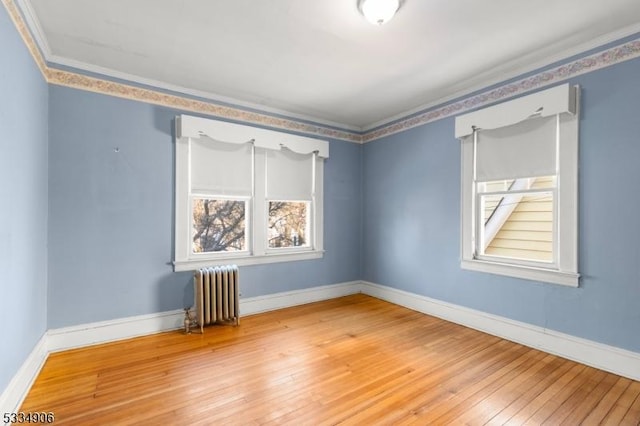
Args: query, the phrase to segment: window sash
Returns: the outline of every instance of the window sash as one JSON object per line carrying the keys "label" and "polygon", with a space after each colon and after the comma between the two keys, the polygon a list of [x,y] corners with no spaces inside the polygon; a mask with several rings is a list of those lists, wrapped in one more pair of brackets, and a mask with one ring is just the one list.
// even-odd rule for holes
{"label": "window sash", "polygon": [[[311,200],[286,200],[266,199],[267,214],[266,212],[267,220],[267,225],[265,245],[267,252],[283,252],[290,251],[292,252],[314,250],[314,235],[313,228],[314,230],[313,212],[315,208],[315,203]],[[306,217],[305,230],[306,240],[305,244],[297,246],[277,247],[271,247],[269,241],[269,207],[271,202],[300,203],[306,203],[306,211],[305,213]]]}
{"label": "window sash", "polygon": [[[189,195],[189,220],[190,240],[190,257],[198,258],[219,257],[231,257],[246,256],[252,253],[252,244],[251,231],[253,222],[252,219],[252,201],[251,197],[245,197],[197,193]],[[194,250],[193,235],[192,233],[195,227],[194,220],[194,202],[197,200],[214,200],[235,201],[244,202],[244,250],[222,251],[209,251],[197,252]]]}
{"label": "window sash", "polygon": [[[557,269],[559,262],[558,239],[559,217],[556,206],[558,193],[554,188],[553,199],[554,206],[552,215],[553,243],[551,262],[490,255],[485,254],[483,233],[485,228],[481,221],[481,197],[491,194],[482,190],[483,183],[500,180],[512,180],[551,175],[556,176],[555,183],[556,189],[558,184],[560,128],[561,122],[559,114],[548,117],[531,117],[521,122],[486,131],[474,129],[472,136],[473,146],[472,171],[471,236],[472,259],[485,260],[495,260],[507,264],[531,266],[544,268]],[[518,193],[526,194],[528,190],[519,189],[518,191],[497,191],[514,195]]]}
{"label": "window sash", "polygon": [[[508,264],[522,265],[553,269],[557,269],[558,265],[558,228],[557,199],[558,195],[557,188],[534,189],[511,191],[503,191],[480,193],[476,195],[474,218],[476,232],[474,240],[475,241],[473,258],[481,260],[490,260]],[[484,216],[482,198],[490,196],[501,195],[512,197],[523,197],[535,195],[536,194],[543,196],[546,194],[551,196],[552,209],[551,210],[551,260],[546,260],[530,259],[511,256],[493,254],[486,253],[489,244],[486,243],[486,223],[483,223]],[[510,218],[513,211],[510,211],[498,230],[494,231],[493,239],[498,235],[504,225]],[[538,242],[536,240],[523,240],[532,243]],[[514,207],[514,209],[523,201],[519,200]],[[536,251],[532,249],[523,249],[526,251]]]}
{"label": "window sash", "polygon": [[[251,155],[252,196],[245,196],[243,191],[233,194],[228,191],[222,194],[201,190],[190,193],[189,207],[190,230],[193,226],[193,200],[197,198],[239,200],[247,200],[245,214],[245,244],[246,250],[226,251],[195,252],[191,249],[189,256],[195,258],[208,258],[212,259],[223,258],[243,257],[262,254],[309,251],[316,250],[317,246],[316,237],[317,233],[316,222],[316,188],[317,162],[322,161],[315,153],[307,154],[299,154],[294,152],[280,151],[253,147]],[[268,236],[268,206],[271,201],[304,202],[308,203],[308,243],[303,246],[275,248],[269,247]],[[269,180],[269,164],[272,170],[290,169],[275,175]],[[269,188],[281,197],[266,198]],[[273,190],[279,187],[285,186],[289,182],[293,182],[290,186],[281,190]],[[261,180],[263,184],[256,186],[255,180]],[[269,158],[281,160],[269,163]],[[303,178],[296,179],[299,174],[305,174]],[[264,199],[263,203],[255,201]],[[254,221],[253,217],[262,219]]]}

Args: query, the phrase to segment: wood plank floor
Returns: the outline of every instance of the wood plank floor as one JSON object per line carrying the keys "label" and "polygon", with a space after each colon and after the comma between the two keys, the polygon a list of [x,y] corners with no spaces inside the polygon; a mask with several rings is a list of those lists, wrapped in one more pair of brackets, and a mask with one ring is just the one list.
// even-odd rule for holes
{"label": "wood plank floor", "polygon": [[55,413],[55,424],[74,425],[269,425],[273,424],[316,425],[347,424],[351,425],[530,424],[587,424],[638,425],[640,421],[640,383],[604,372],[363,295],[351,296],[243,318],[239,327],[209,327],[203,335],[172,332],[59,353],[50,356],[21,408],[21,412],[48,411]]}

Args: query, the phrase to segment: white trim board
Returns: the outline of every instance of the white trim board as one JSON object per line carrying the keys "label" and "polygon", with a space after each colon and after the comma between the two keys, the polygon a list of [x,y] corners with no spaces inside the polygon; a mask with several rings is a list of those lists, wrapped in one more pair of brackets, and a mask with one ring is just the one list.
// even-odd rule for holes
{"label": "white trim board", "polygon": [[[48,340],[47,345],[49,353],[147,335],[178,329],[183,326],[184,314],[183,309],[164,312],[130,317],[61,328],[49,330],[47,334]],[[239,305],[241,316],[245,316],[313,302],[335,298],[359,292],[359,281],[342,283],[248,298],[241,298]]]}
{"label": "white trim board", "polygon": [[546,56],[532,62],[527,61],[525,57],[519,57],[514,60],[505,62],[497,67],[476,76],[466,83],[471,85],[457,90],[453,93],[386,118],[362,127],[361,131],[365,133],[378,128],[387,126],[399,120],[405,120],[416,114],[423,113],[430,109],[440,106],[457,99],[468,98],[470,94],[483,90],[495,85],[501,85],[510,80],[532,72],[539,74],[541,69],[555,64],[566,65],[561,63],[573,57],[583,55],[587,52],[615,42],[640,32],[640,22],[597,37],[575,46],[570,47],[558,53]]}
{"label": "white trim board", "polygon": [[[244,316],[360,293],[374,297],[420,312],[437,317],[578,362],[635,380],[640,381],[640,354],[479,311],[396,289],[364,281],[353,281],[242,299],[240,300],[240,312]],[[183,310],[165,312],[124,318],[50,330],[42,337],[0,397],[0,413],[17,411],[44,363],[49,353],[178,329],[182,326]]]}
{"label": "white trim board", "polygon": [[136,76],[136,75],[56,55],[45,53],[46,62],[53,68],[59,69],[60,66],[72,69],[63,70],[73,74],[88,75],[92,74],[96,78],[110,80],[119,80],[124,84],[145,86],[151,90],[162,93],[158,91],[166,91],[177,96],[203,99],[211,103],[277,117],[287,120],[301,120],[315,125],[326,126],[340,131],[361,133],[363,129],[359,126],[338,122],[303,113],[299,113],[281,108],[266,105],[234,98],[203,90],[192,89],[182,86],[148,78]]}
{"label": "white trim board", "polygon": [[[0,396],[0,413],[17,412],[50,353],[104,343],[179,329],[183,324],[184,314],[182,309],[164,312],[116,319],[48,330],[42,337],[14,377]],[[360,281],[353,281],[267,295],[240,299],[240,315],[245,316],[354,294],[360,292]]]}
{"label": "white trim board", "polygon": [[48,339],[46,332],[37,343],[29,355],[0,396],[0,414],[18,412],[19,408],[40,371],[48,356],[47,339]]}
{"label": "white trim board", "polygon": [[45,33],[30,0],[14,0],[21,12],[26,24],[39,48],[45,62],[51,67],[56,65],[75,69],[81,72],[69,71],[70,73],[87,75],[88,73],[137,84],[158,90],[163,90],[179,94],[200,98],[216,103],[222,103],[234,107],[249,109],[262,113],[278,115],[288,119],[302,120],[316,124],[333,127],[337,129],[355,132],[362,132],[362,127],[320,118],[308,114],[298,113],[249,101],[245,101],[203,90],[192,89],[178,85],[139,76],[132,74],[54,54],[50,47]]}
{"label": "white trim board", "polygon": [[[633,35],[640,31],[640,24],[635,23],[599,36],[552,54],[546,54],[533,61],[526,60],[527,56],[503,63],[496,68],[478,75],[465,87],[461,87],[453,93],[425,103],[363,126],[337,122],[308,114],[295,112],[254,102],[241,100],[203,90],[192,89],[169,83],[147,78],[57,55],[52,52],[41,24],[29,0],[13,0],[20,11],[26,26],[49,69],[58,69],[56,65],[76,69],[68,73],[82,75],[94,74],[106,77],[108,81],[119,80],[165,91],[203,99],[216,104],[223,104],[245,110],[251,110],[269,115],[278,115],[285,119],[300,120],[348,132],[367,133],[380,127],[392,126],[394,122],[408,120],[412,115],[426,112],[432,108],[443,105],[455,99],[469,97],[470,94],[531,72],[535,72],[552,64],[561,63],[573,57]],[[534,55],[533,51],[529,56]]]}
{"label": "white trim board", "polygon": [[640,381],[640,353],[630,351],[551,330],[476,310],[426,297],[385,286],[363,281],[360,287],[363,293],[401,306],[471,328],[590,366],[638,381]]}
{"label": "white trim board", "polygon": [[[245,101],[202,90],[192,89],[169,83],[146,78],[53,54],[41,25],[30,2],[26,0],[5,0],[13,3],[20,12],[20,19],[24,22],[25,30],[18,29],[26,42],[28,32],[46,65],[46,69],[64,71],[59,67],[68,67],[72,69],[65,71],[68,75],[85,76],[104,76],[109,83],[121,80],[125,84],[130,83],[135,87],[144,86],[158,93],[168,92],[185,99],[200,98],[209,103],[220,106],[224,105],[246,112],[250,111],[295,122],[304,122],[331,130],[336,130],[356,136],[363,136],[364,140],[358,141],[351,138],[338,138],[357,143],[366,143],[431,121],[421,122],[369,139],[365,138],[369,132],[395,126],[404,121],[415,121],[415,114],[421,115],[436,107],[444,105],[456,99],[473,98],[470,94],[507,81],[529,73],[541,74],[544,68],[556,63],[568,69],[571,63],[567,61],[571,58],[602,47],[633,35],[640,31],[640,24],[635,23],[599,36],[552,54],[545,55],[532,61],[530,57],[535,52],[505,63],[489,71],[480,74],[456,88],[455,92],[363,126],[337,122],[313,116],[308,113],[298,113],[280,108],[249,101]],[[566,74],[560,81],[594,70]],[[619,62],[615,60],[603,66],[609,66]],[[440,115],[439,119],[449,116],[449,114]],[[541,88],[549,83],[535,86]],[[512,92],[506,98],[512,97]],[[312,134],[317,132],[304,132]]]}
{"label": "white trim board", "polygon": [[296,290],[249,298],[240,300],[240,308],[241,316],[251,315],[265,312],[319,301],[332,299],[358,293],[360,293],[361,281],[353,281],[337,284],[321,286],[300,290]]}
{"label": "white trim board", "polygon": [[165,312],[129,317],[112,320],[91,323],[49,330],[47,334],[48,338],[48,349],[50,353],[131,338],[154,334],[179,328],[183,325],[184,314],[183,309]]}

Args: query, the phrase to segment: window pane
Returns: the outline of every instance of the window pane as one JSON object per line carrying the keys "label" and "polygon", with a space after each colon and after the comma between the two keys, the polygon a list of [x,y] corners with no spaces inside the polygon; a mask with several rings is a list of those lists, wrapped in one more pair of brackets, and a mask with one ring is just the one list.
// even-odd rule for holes
{"label": "window pane", "polygon": [[487,182],[483,182],[479,184],[479,192],[489,192],[508,191],[511,187],[515,179],[508,179],[504,180],[500,180]]}
{"label": "window pane", "polygon": [[553,192],[533,192],[521,193],[516,192],[498,195],[480,195],[479,200],[480,229],[478,241],[478,253],[485,255],[533,261],[553,262]]}
{"label": "window pane", "polygon": [[533,177],[514,179],[509,179],[481,182],[478,183],[478,193],[499,192],[507,192],[520,191],[530,189],[548,189],[556,187],[556,178],[555,174],[550,176]]}
{"label": "window pane", "polygon": [[283,248],[290,247],[309,246],[309,222],[308,218],[309,206],[309,202],[269,201],[268,248]]}
{"label": "window pane", "polygon": [[246,250],[245,223],[246,202],[242,200],[212,199],[193,199],[193,226],[192,249],[194,253],[211,252],[229,252]]}

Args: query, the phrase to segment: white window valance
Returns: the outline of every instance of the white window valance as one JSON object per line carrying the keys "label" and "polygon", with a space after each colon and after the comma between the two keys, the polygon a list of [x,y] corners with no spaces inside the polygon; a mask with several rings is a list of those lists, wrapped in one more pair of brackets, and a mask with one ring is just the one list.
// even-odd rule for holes
{"label": "white window valance", "polygon": [[517,124],[524,121],[533,116],[540,117],[550,117],[565,113],[575,115],[577,110],[576,89],[568,84],[565,84],[531,94],[527,96],[489,107],[456,117],[455,126],[455,137],[460,139],[473,134],[474,130],[481,130],[496,129]]}
{"label": "white window valance", "polygon": [[215,141],[231,144],[243,144],[252,142],[255,147],[273,150],[279,150],[284,147],[298,154],[310,154],[315,152],[321,158],[329,158],[329,145],[327,141],[289,134],[277,131],[258,128],[250,126],[210,119],[185,115],[180,115],[177,121],[177,137],[194,139],[206,137]]}

